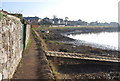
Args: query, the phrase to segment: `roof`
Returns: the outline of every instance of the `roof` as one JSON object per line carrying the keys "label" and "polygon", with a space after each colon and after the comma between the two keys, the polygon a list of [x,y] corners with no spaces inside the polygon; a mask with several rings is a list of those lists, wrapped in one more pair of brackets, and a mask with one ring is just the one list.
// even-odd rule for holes
{"label": "roof", "polygon": [[29,20],[39,20],[41,18],[37,17],[24,17],[24,19]]}

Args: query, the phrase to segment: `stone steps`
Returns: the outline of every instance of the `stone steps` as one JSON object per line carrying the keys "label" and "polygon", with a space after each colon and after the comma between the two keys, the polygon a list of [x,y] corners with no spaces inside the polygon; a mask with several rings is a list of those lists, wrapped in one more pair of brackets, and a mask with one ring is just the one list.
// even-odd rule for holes
{"label": "stone steps", "polygon": [[115,62],[120,62],[120,58],[114,57],[103,56],[93,55],[84,54],[76,53],[60,52],[54,51],[45,51],[47,56],[52,56],[59,57],[63,57],[76,59],[80,59],[93,60],[102,61]]}

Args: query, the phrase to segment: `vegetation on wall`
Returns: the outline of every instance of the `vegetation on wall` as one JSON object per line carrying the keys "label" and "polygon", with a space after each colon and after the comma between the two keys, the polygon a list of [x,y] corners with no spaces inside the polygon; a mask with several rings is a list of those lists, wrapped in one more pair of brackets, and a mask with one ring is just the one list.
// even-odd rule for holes
{"label": "vegetation on wall", "polygon": [[1,11],[0,13],[0,17],[6,17],[7,15],[2,13]]}

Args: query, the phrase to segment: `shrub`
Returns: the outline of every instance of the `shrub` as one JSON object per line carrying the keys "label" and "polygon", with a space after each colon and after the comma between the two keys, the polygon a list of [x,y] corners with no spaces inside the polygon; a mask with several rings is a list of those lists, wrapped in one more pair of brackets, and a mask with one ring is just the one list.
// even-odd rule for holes
{"label": "shrub", "polygon": [[61,52],[68,52],[68,50],[64,48],[62,48],[58,51]]}

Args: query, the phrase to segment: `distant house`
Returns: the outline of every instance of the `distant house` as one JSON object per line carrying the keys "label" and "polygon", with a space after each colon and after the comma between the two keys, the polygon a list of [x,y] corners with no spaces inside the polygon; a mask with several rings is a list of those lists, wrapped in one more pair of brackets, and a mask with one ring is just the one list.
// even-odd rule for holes
{"label": "distant house", "polygon": [[40,18],[35,16],[36,17],[24,17],[24,19],[30,23],[34,24],[38,24],[38,23],[41,19]]}
{"label": "distant house", "polygon": [[43,18],[46,20],[49,20],[49,18],[47,17]]}
{"label": "distant house", "polygon": [[98,22],[97,21],[95,22],[91,22],[90,21],[89,26],[98,26]]}
{"label": "distant house", "polygon": [[120,25],[116,22],[110,22],[110,26],[118,26]]}

